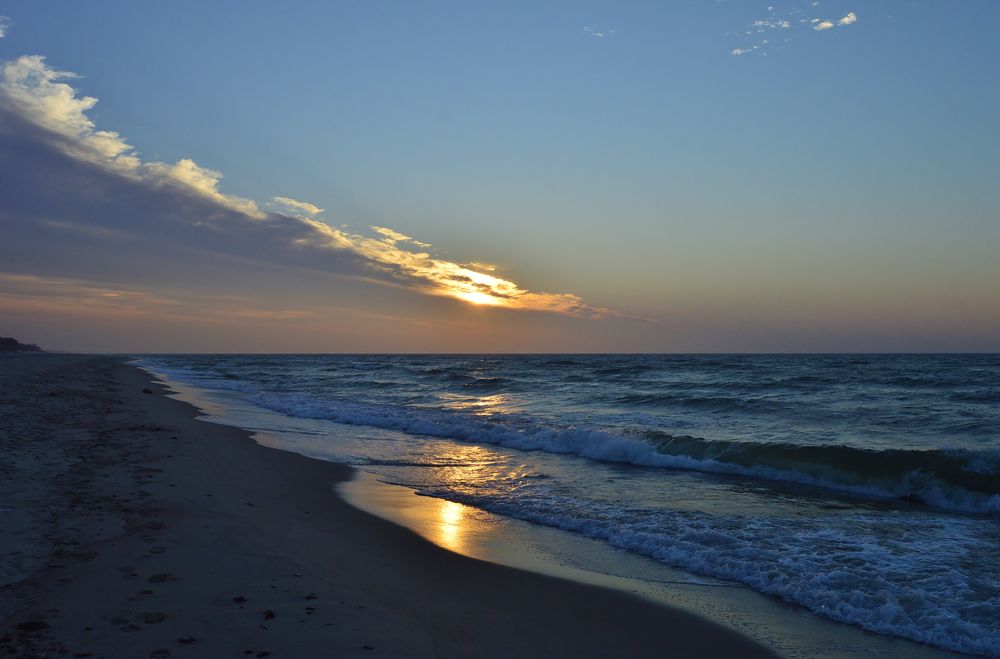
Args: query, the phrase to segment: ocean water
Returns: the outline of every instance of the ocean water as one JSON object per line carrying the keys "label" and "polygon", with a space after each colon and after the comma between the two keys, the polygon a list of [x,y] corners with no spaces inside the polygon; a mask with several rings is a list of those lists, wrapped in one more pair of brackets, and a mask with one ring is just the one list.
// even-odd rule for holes
{"label": "ocean water", "polygon": [[[314,455],[359,466],[384,480],[506,516],[586,536],[696,575],[734,582],[836,621],[961,652],[1000,656],[1000,355],[599,355],[459,356],[383,355],[219,356],[140,356],[142,366],[177,381],[210,390],[222,390],[285,418],[313,420],[306,443]],[[358,433],[324,433],[322,423],[353,425]]]}

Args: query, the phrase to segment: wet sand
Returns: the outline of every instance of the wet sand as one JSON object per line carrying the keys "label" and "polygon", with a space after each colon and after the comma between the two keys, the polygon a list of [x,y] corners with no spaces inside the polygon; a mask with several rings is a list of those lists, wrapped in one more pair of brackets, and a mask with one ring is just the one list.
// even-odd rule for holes
{"label": "wet sand", "polygon": [[773,656],[768,650],[707,619],[617,592],[480,561],[444,550],[412,532],[354,508],[337,496],[334,486],[352,477],[351,468],[257,445],[246,431],[197,420],[195,407],[169,398],[145,373],[117,358],[67,355],[13,355],[0,358],[0,553],[5,558],[0,584],[0,655],[139,657],[315,656],[472,657]]}

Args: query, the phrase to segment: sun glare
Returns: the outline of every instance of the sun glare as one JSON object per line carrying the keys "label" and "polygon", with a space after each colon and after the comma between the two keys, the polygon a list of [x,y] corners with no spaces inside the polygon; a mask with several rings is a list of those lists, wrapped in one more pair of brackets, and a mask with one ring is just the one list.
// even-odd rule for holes
{"label": "sun glare", "polygon": [[478,305],[492,305],[494,306],[502,304],[501,299],[482,292],[477,292],[455,291],[454,296],[465,301]]}
{"label": "sun glare", "polygon": [[438,507],[439,518],[438,525],[438,542],[443,546],[454,551],[461,551],[464,541],[465,512],[462,504],[444,500],[440,500]]}

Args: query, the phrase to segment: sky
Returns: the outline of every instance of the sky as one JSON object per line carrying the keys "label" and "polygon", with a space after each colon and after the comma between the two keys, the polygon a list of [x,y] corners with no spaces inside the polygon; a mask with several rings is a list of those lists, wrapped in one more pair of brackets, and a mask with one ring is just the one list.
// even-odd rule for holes
{"label": "sky", "polygon": [[1000,102],[999,2],[941,2],[686,0],[663,2],[45,2],[13,1],[0,6],[0,334],[62,350],[114,352],[864,352],[1000,350],[1000,128],[995,118]]}

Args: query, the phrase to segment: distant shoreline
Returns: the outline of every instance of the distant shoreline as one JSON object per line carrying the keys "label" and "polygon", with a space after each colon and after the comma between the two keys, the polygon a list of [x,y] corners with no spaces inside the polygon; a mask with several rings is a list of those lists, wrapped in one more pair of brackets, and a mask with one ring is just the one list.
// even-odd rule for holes
{"label": "distant shoreline", "polygon": [[11,337],[0,337],[0,354],[8,353],[43,352],[38,345],[22,343]]}

